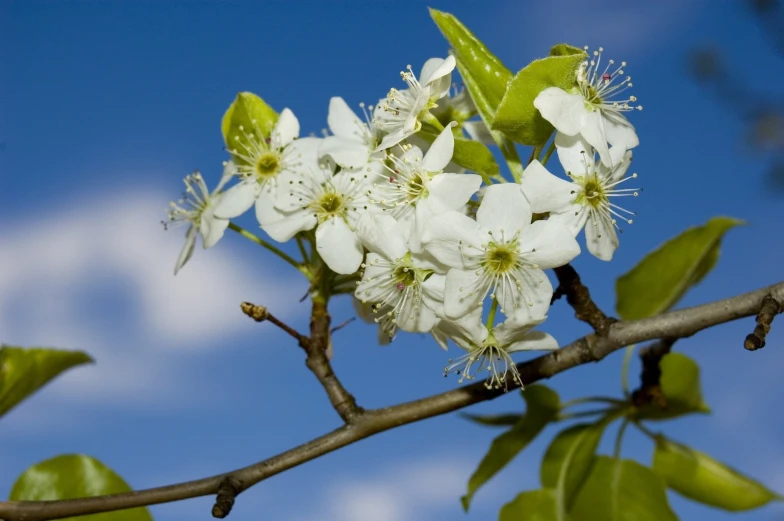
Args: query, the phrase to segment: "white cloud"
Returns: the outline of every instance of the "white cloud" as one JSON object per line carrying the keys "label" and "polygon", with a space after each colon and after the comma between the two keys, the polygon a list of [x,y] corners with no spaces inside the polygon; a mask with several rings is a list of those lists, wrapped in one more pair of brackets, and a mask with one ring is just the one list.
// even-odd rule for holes
{"label": "white cloud", "polygon": [[[98,362],[95,366],[76,368],[56,379],[57,392],[45,391],[46,401],[78,403],[143,402],[147,407],[164,396],[172,400],[185,391],[176,376],[184,371],[183,365],[195,349],[226,348],[224,340],[247,326],[247,319],[238,310],[242,300],[262,302],[270,295],[291,294],[291,278],[274,274],[272,270],[286,265],[270,263],[272,268],[259,269],[258,258],[271,258],[261,249],[256,259],[242,259],[227,245],[234,237],[206,252],[200,248],[176,278],[172,270],[182,243],[183,228],[164,233],[160,223],[167,200],[165,195],[141,192],[72,202],[49,213],[21,215],[16,223],[4,223],[0,239],[0,341],[11,344],[49,346],[87,350]],[[299,295],[276,302],[276,314],[284,317],[291,313]],[[9,419],[24,417],[13,413],[3,421],[5,429]],[[43,405],[37,396],[27,407]]]}

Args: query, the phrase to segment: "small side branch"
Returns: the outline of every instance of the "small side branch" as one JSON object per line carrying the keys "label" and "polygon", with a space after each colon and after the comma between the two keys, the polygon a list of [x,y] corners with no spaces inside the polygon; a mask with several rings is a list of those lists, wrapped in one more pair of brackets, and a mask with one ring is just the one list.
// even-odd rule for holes
{"label": "small side branch", "polygon": [[588,288],[583,285],[577,272],[569,263],[554,269],[559,282],[553,296],[553,301],[565,295],[569,304],[574,308],[576,318],[591,325],[599,336],[606,336],[610,326],[617,320],[604,314],[592,300]]}
{"label": "small side branch", "polygon": [[262,322],[266,321],[270,322],[278,327],[297,340],[298,343],[301,347],[306,340],[307,342],[307,338],[271,314],[266,307],[246,302],[241,303],[241,311],[257,322]]}
{"label": "small side branch", "polygon": [[747,336],[744,342],[745,349],[752,351],[765,347],[766,337],[770,330],[772,322],[776,314],[783,312],[784,308],[777,300],[768,294],[763,301],[762,306],[756,318],[756,326],[753,332]]}
{"label": "small side branch", "polygon": [[242,491],[241,483],[235,478],[231,476],[227,476],[220,483],[218,488],[216,501],[212,509],[212,516],[216,518],[225,518],[230,513],[237,495]]}
{"label": "small side branch", "polygon": [[642,363],[641,382],[641,386],[632,393],[632,401],[637,408],[651,403],[664,410],[667,406],[666,399],[662,391],[660,383],[661,373],[660,362],[663,357],[670,352],[676,339],[662,339],[644,348],[640,352],[640,356]]}

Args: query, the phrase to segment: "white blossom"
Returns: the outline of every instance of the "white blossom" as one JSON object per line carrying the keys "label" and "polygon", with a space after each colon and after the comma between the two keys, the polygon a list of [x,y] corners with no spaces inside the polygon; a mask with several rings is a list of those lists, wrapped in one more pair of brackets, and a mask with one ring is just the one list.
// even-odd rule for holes
{"label": "white blossom", "polygon": [[450,318],[460,318],[480,306],[490,290],[500,303],[502,312],[508,316],[515,315],[522,321],[531,316],[544,315],[549,307],[553,288],[543,269],[564,265],[580,253],[580,248],[567,228],[559,223],[541,220],[531,223],[532,211],[518,184],[506,183],[488,186],[476,215],[476,220],[456,211],[439,214],[431,219],[425,229],[422,239],[423,247],[441,262],[451,268],[446,277],[445,300],[445,315]]}
{"label": "white blossom", "polygon": [[620,244],[616,230],[620,230],[617,221],[622,220],[632,225],[634,213],[612,202],[610,198],[627,197],[636,197],[641,189],[637,188],[618,188],[621,183],[637,177],[637,173],[626,176],[632,157],[631,150],[624,153],[613,147],[614,167],[608,168],[601,162],[595,161],[595,152],[585,140],[558,134],[555,140],[559,159],[571,181],[564,180],[553,175],[536,160],[527,167],[522,180],[522,191],[531,204],[534,212],[551,214],[548,221],[561,223],[569,228],[575,237],[584,227],[588,251],[600,259],[609,261]]}
{"label": "white blossom", "polygon": [[233,171],[233,165],[226,163],[224,170],[224,174],[215,190],[210,193],[200,172],[196,171],[184,178],[186,189],[182,199],[176,202],[171,202],[169,212],[169,222],[163,225],[176,224],[187,224],[186,239],[175,265],[174,275],[180,270],[191,257],[195,246],[196,234],[201,235],[203,247],[207,249],[214,245],[223,237],[225,230],[229,224],[229,220],[216,217],[213,211],[223,195],[221,191],[226,182],[230,179]]}
{"label": "white blossom", "polygon": [[451,83],[451,73],[454,69],[456,62],[454,56],[449,55],[446,59],[434,58],[429,59],[423,66],[418,80],[408,65],[407,70],[400,73],[402,78],[408,85],[407,89],[400,90],[393,88],[389,91],[386,97],[380,100],[374,112],[374,120],[376,127],[387,133],[377,148],[377,151],[385,150],[399,143],[411,135],[419,131],[421,127],[421,118],[431,109],[437,106],[436,101],[447,94]]}
{"label": "white blossom", "polygon": [[618,96],[632,86],[631,76],[624,76],[625,61],[616,68],[614,60],[608,60],[606,67],[601,70],[603,49],[601,48],[582,63],[577,71],[576,86],[568,91],[555,87],[546,88],[534,99],[534,104],[544,119],[548,120],[559,132],[569,136],[580,136],[597,150],[603,163],[609,167],[614,165],[608,146],[617,147],[623,152],[639,145],[639,140],[633,127],[624,116],[625,112],[643,109],[640,105],[631,105],[638,100],[635,96]]}
{"label": "white blossom", "polygon": [[383,168],[383,162],[386,156],[385,152],[376,150],[381,141],[381,131],[376,127],[373,118],[374,107],[365,107],[364,103],[360,103],[360,108],[364,111],[365,118],[364,122],[355,114],[341,97],[332,97],[329,105],[328,122],[329,128],[333,135],[325,137],[318,151],[319,157],[328,156],[340,167],[348,169],[364,169],[369,172],[379,173]]}

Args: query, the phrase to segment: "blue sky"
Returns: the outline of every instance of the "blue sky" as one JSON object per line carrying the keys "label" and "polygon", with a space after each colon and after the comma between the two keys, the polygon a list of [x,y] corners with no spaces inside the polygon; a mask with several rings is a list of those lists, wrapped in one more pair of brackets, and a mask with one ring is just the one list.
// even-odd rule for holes
{"label": "blue sky", "polygon": [[[6,496],[15,478],[29,465],[62,452],[85,452],[100,458],[139,489],[195,478],[256,462],[337,427],[338,420],[295,345],[273,328],[246,320],[237,307],[243,299],[261,303],[304,330],[308,306],[297,302],[306,285],[283,264],[240,237],[229,236],[211,251],[199,251],[176,279],[171,273],[182,240],[181,230],[165,232],[159,226],[167,203],[181,192],[181,178],[196,168],[215,183],[224,157],[219,120],[237,91],[253,90],[277,109],[292,108],[306,134],[324,129],[329,98],[340,94],[350,103],[373,102],[399,83],[398,71],[410,62],[416,70],[428,57],[445,56],[448,46],[428,16],[427,5],[455,13],[512,69],[517,70],[559,42],[605,47],[607,55],[626,61],[644,112],[632,114],[642,144],[635,152],[635,167],[645,191],[634,203],[639,214],[611,264],[585,255],[574,262],[604,310],[614,309],[614,280],[662,241],[713,216],[730,214],[750,223],[729,233],[719,265],[704,283],[685,297],[684,306],[725,297],[779,281],[783,254],[779,226],[784,199],[764,191],[765,162],[744,153],[738,143],[740,127],[729,107],[723,107],[685,75],[684,54],[695,45],[718,41],[735,71],[763,89],[784,82],[784,70],[739,2],[719,0],[632,3],[611,1],[429,2],[151,2],[0,2],[0,297],[0,342],[84,349],[96,357],[97,365],[71,371],[4,418],[0,435],[0,496]],[[471,513],[463,515],[457,499],[495,432],[472,425],[453,414],[385,433],[275,477],[241,495],[230,517],[236,521],[265,517],[295,521],[319,517],[328,521],[487,520],[519,490],[537,487],[539,458],[554,431],[550,430],[479,493]],[[774,328],[767,349],[749,354],[741,346],[754,321],[747,320],[714,328],[676,345],[702,364],[704,389],[714,415],[681,419],[666,425],[666,432],[784,491],[783,419],[773,413],[784,390],[780,328]],[[457,381],[440,377],[446,356],[427,338],[407,334],[387,348],[376,347],[373,328],[356,322],[336,335],[334,365],[344,382],[366,408],[383,406],[454,388]],[[567,399],[587,394],[618,394],[620,353],[600,363],[572,371],[549,382]],[[732,516],[670,496],[682,519],[772,520],[784,513],[778,506]],[[545,328],[564,344],[587,332],[562,301],[555,305]],[[210,497],[152,508],[157,521],[209,517]],[[521,410],[521,399],[517,393],[471,408],[474,413]],[[627,439],[623,455],[649,462],[651,445],[633,432]],[[332,314],[336,323],[353,316],[348,300],[335,302]]]}

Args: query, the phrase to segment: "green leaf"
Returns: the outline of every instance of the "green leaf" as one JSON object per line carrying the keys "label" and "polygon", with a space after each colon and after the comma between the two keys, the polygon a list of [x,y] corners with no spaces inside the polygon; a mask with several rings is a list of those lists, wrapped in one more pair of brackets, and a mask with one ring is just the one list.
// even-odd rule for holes
{"label": "green leaf", "polygon": [[[483,144],[479,142],[455,136],[454,143],[454,150],[452,161],[457,164],[480,175],[488,182],[490,177],[498,176],[501,173],[499,167],[491,151]],[[423,129],[415,135],[431,143],[437,138],[440,132],[436,131],[428,126],[423,126]]]}
{"label": "green leaf", "polygon": [[259,140],[269,136],[277,121],[278,115],[265,101],[255,94],[248,92],[240,92],[226,112],[223,117],[221,127],[226,147],[232,154],[234,161],[243,164],[248,163],[239,156],[248,155],[248,145],[251,139]]}
{"label": "green leaf", "polygon": [[677,517],[668,504],[665,485],[662,479],[650,469],[632,460],[622,460],[605,456],[598,456],[585,483],[577,496],[574,506],[570,513],[573,521],[593,521],[599,519],[603,521],[677,521]]}
{"label": "green leaf", "polygon": [[467,492],[461,499],[463,507],[467,512],[471,500],[476,491],[504,467],[526,447],[544,428],[547,424],[554,420],[560,408],[560,401],[557,393],[544,385],[531,385],[523,392],[523,396],[527,403],[527,409],[525,415],[509,430],[494,439],[488,451],[469,480]]}
{"label": "green leaf", "polygon": [[[577,67],[587,56],[582,50],[575,54],[561,54],[536,60],[518,72],[510,84],[498,108],[491,129],[502,132],[515,141],[526,145],[541,146],[548,140],[554,129],[552,125],[544,119],[533,104],[536,97],[546,88],[556,87],[568,90],[574,86]],[[559,52],[566,52],[569,46],[556,46]]]}
{"label": "green leaf", "polygon": [[585,54],[585,50],[565,43],[560,43],[562,44],[557,44],[551,48],[550,52],[550,56],[568,56],[581,54]]}
{"label": "green leaf", "polygon": [[695,361],[682,353],[672,352],[665,355],[660,362],[661,375],[660,380],[661,389],[667,403],[666,409],[662,409],[653,404],[646,405],[634,414],[638,419],[661,420],[668,419],[692,413],[711,413],[710,409],[704,401],[701,390],[700,373],[699,367]]}
{"label": "green leaf", "polygon": [[731,511],[743,511],[760,507],[773,500],[783,500],[782,496],[771,491],[756,481],[700,452],[659,435],[656,440],[656,445],[653,458],[653,470],[664,479],[668,487],[686,497],[698,502]]}
{"label": "green leaf", "polygon": [[[97,459],[83,454],[64,454],[44,461],[30,467],[18,478],[11,491],[9,500],[14,501],[28,500],[32,501],[69,499],[127,492],[132,491],[131,487],[117,474]],[[146,508],[134,508],[121,511],[66,518],[70,520],[101,521],[152,521],[152,517]]]}
{"label": "green leaf", "polygon": [[[494,110],[499,104],[507,88],[507,84],[512,78],[512,73],[496,56],[489,51],[485,45],[452,14],[430,8],[430,14],[434,21],[451,46],[460,65],[461,76],[466,80],[466,74],[470,77],[475,89],[487,103],[486,108]],[[472,98],[476,100],[472,91]]]}
{"label": "green leaf", "polygon": [[512,501],[503,506],[499,515],[499,521],[568,521],[568,517],[565,516],[559,517],[556,504],[556,494],[554,490],[548,489],[538,489],[540,490],[526,491],[521,493]]}
{"label": "green leaf", "polygon": [[512,426],[518,423],[524,416],[523,414],[513,414],[515,413],[496,415],[478,415],[463,413],[461,416],[475,423],[482,425],[495,427]]}
{"label": "green leaf", "polygon": [[92,358],[84,352],[39,348],[31,348],[27,349],[2,345],[0,349],[0,417],[6,413],[20,402],[35,392],[61,373],[75,366],[94,362]]}
{"label": "green leaf", "polygon": [[571,426],[557,434],[546,451],[542,461],[540,472],[541,483],[544,488],[554,488],[557,492],[558,506],[561,511],[567,511],[573,503],[593,464],[597,448],[607,425],[616,418],[618,413],[614,412],[593,423],[584,423]]}
{"label": "green leaf", "polygon": [[741,220],[725,217],[717,217],[708,221],[705,225],[691,228],[667,242],[649,254],[633,269],[619,278],[616,283],[617,311],[623,320],[632,320],[653,316],[669,310],[682,298],[689,288],[701,281],[717,262],[722,238],[729,229],[745,223]]}

